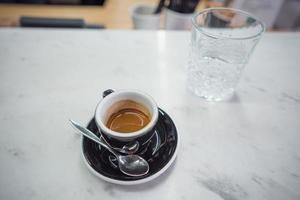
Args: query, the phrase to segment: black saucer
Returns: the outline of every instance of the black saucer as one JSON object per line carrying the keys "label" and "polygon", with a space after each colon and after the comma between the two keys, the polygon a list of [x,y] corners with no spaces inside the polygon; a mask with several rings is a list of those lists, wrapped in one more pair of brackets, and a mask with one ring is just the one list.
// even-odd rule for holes
{"label": "black saucer", "polygon": [[[123,174],[115,165],[112,158],[111,153],[107,150],[103,148],[99,147],[99,145],[89,139],[85,137],[82,138],[82,151],[85,162],[90,170],[96,175],[101,178],[107,181],[119,184],[135,184],[149,181],[155,178],[165,171],[171,164],[175,159],[178,147],[179,140],[176,128],[172,120],[163,110],[159,109],[159,118],[157,124],[155,128],[155,133],[150,142],[146,152],[142,152],[141,156],[148,161],[150,168],[148,174],[138,177],[134,177]],[[88,125],[87,128],[91,131],[100,136],[100,134],[97,128],[94,118],[93,118]]]}

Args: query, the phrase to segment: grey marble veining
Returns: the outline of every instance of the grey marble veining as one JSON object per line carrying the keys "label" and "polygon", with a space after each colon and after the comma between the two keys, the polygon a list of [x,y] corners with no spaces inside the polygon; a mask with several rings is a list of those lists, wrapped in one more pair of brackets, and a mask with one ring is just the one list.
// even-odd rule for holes
{"label": "grey marble veining", "polygon": [[[242,200],[246,199],[263,200],[300,200],[300,65],[300,33],[266,33],[258,45],[246,68],[234,98],[229,102],[210,103],[201,100],[186,90],[185,81],[185,68],[187,63],[189,32],[113,31],[54,30],[32,29],[0,29],[0,194],[0,199],[139,199],[147,200],[160,199],[177,199]],[[120,186],[104,182],[91,174],[85,166],[80,156],[80,138],[68,124],[68,119],[72,118],[86,124],[92,116],[97,103],[101,98],[101,92],[108,88],[120,89],[125,88],[140,89],[152,95],[159,105],[173,118],[182,140],[180,150],[175,163],[165,174],[149,183],[135,186]]]}

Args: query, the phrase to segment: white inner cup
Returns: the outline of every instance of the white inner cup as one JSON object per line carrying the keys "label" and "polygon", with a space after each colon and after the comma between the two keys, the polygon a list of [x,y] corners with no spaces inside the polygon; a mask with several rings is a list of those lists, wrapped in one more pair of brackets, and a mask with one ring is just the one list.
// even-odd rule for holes
{"label": "white inner cup", "polygon": [[165,29],[168,30],[190,30],[192,26],[192,24],[191,20],[194,13],[190,14],[176,12],[169,9],[164,9],[165,15]]}
{"label": "white inner cup", "polygon": [[154,14],[155,8],[154,6],[142,5],[136,5],[130,10],[133,22],[134,28],[137,29],[149,29],[156,30],[160,28],[160,13],[156,14]]}
{"label": "white inner cup", "polygon": [[[101,131],[110,136],[122,140],[128,140],[136,138],[145,134],[151,130],[155,125],[157,121],[158,117],[158,108],[155,102],[152,97],[146,94],[139,91],[129,90],[119,90],[121,91],[116,91],[108,95],[101,100],[98,104],[96,108],[95,115],[95,120],[98,127]],[[151,116],[150,122],[143,128],[137,131],[129,133],[120,133],[107,128],[106,124],[108,119],[110,116],[108,112],[112,105],[123,100],[131,100],[143,105],[143,106],[147,108]]]}

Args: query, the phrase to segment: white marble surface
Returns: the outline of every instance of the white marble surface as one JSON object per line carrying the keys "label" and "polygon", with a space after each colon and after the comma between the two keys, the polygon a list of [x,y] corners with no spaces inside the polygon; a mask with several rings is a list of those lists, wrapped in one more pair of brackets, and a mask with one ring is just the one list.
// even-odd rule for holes
{"label": "white marble surface", "polygon": [[[157,32],[105,31],[16,29],[0,29],[0,199],[57,199],[130,199],[152,200],[157,199],[187,200],[194,199],[217,200],[242,200],[246,199],[261,200],[300,200],[300,33],[268,33],[264,35],[246,69],[234,99],[228,102],[208,103],[201,100],[187,91],[185,84],[185,70],[188,48],[189,32]],[[72,118],[86,124],[91,118],[102,91],[108,88],[120,89],[125,88],[140,89],[152,95],[163,109],[169,113],[175,122],[182,139],[181,147],[175,165],[162,176],[155,180],[146,184],[135,186],[120,186],[107,183],[92,175],[85,166],[80,156],[80,138],[69,125],[68,119]]]}

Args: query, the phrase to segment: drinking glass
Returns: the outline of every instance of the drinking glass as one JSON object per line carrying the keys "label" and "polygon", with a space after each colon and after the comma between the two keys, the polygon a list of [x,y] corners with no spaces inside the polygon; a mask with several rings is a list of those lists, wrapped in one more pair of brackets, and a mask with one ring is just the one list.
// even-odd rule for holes
{"label": "drinking glass", "polygon": [[265,30],[264,25],[260,20],[248,13],[240,10],[228,8],[212,8],[210,9],[206,9],[195,15],[192,19],[191,41],[190,46],[190,53],[188,65],[188,72],[187,79],[188,89],[197,95],[209,101],[215,101],[224,100],[230,98],[233,94],[242,72],[262,34]]}

